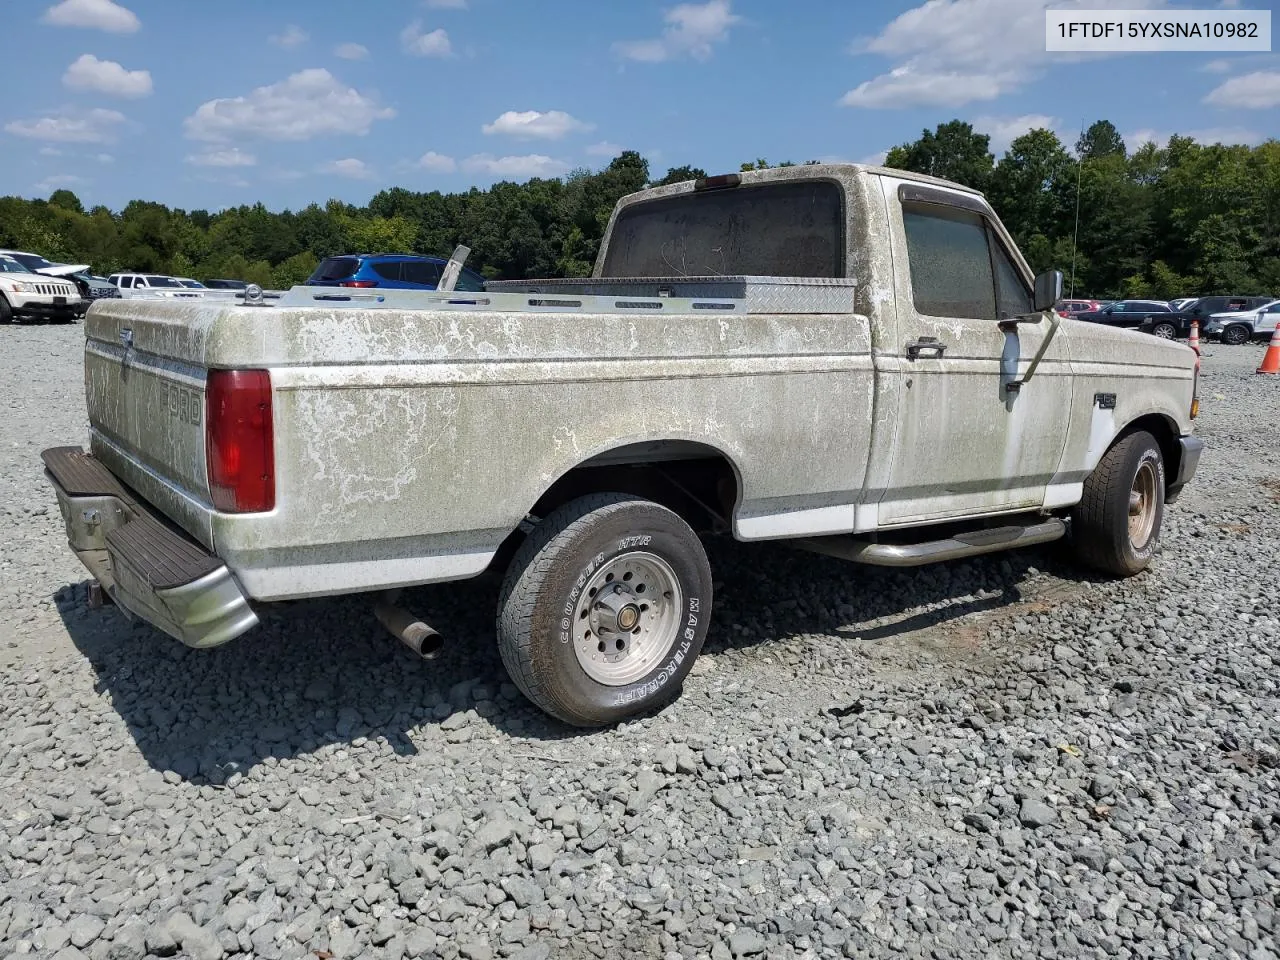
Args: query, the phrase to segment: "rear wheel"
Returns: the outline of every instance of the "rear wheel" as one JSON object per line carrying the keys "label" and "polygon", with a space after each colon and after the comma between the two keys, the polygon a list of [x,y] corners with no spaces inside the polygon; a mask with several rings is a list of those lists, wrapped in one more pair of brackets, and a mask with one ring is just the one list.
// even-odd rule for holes
{"label": "rear wheel", "polygon": [[1163,339],[1174,339],[1177,331],[1174,325],[1168,322],[1161,322],[1156,324],[1152,330],[1153,335]]}
{"label": "rear wheel", "polygon": [[1137,431],[1122,438],[1104,455],[1092,474],[1085,480],[1083,496],[1072,515],[1072,542],[1079,559],[1093,567],[1125,578],[1144,570],[1155,553],[1162,523],[1165,498],[1165,468],[1160,446],[1149,432]]}
{"label": "rear wheel", "polygon": [[599,494],[576,499],[549,514],[519,549],[508,570],[499,601],[497,630],[501,655],[512,680],[533,703],[546,712],[576,726],[602,726],[651,710],[675,699],[706,637],[712,600],[711,571],[699,539],[677,514],[658,504],[623,494]]}
{"label": "rear wheel", "polygon": [[1221,337],[1222,342],[1229,345],[1238,346],[1246,343],[1252,338],[1252,330],[1244,325],[1237,324],[1226,327],[1222,332]]}

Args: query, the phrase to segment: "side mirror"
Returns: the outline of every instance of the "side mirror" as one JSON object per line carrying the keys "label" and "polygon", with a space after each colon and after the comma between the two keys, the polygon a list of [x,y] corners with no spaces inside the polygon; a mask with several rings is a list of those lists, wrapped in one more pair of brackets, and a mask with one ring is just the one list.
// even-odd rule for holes
{"label": "side mirror", "polygon": [[1042,273],[1035,278],[1033,304],[1035,310],[1039,312],[1051,309],[1062,297],[1064,278],[1062,271],[1058,270],[1051,270]]}

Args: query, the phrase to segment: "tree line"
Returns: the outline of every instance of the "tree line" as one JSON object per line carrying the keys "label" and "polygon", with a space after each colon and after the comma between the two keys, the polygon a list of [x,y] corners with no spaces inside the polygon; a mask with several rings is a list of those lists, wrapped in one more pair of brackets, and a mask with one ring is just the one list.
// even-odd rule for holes
{"label": "tree line", "polygon": [[[997,162],[988,137],[956,119],[889,151],[885,165],[952,179],[985,192],[1035,270],[1058,267],[1073,276],[1076,295],[1168,298],[1191,294],[1280,292],[1280,143],[1272,139],[1258,146],[1203,144],[1174,135],[1163,148],[1147,142],[1131,153],[1111,122],[1098,121],[1082,134],[1072,155],[1053,131],[1038,128],[1016,139]],[[135,199],[118,213],[99,205],[87,211],[73,191],[57,190],[46,200],[0,197],[0,247],[31,250],[59,262],[89,263],[100,275],[129,269],[186,276],[239,278],[277,289],[303,282],[324,256],[348,252],[413,252],[446,256],[461,242],[473,248],[469,264],[491,278],[582,275],[590,271],[613,205],[622,196],[648,186],[702,177],[706,171],[684,165],[653,181],[645,158],[626,150],[600,171],[579,170],[563,178],[535,179],[452,194],[386,188],[361,208],[335,200],[276,213],[259,204],[209,213]],[[743,170],[768,168],[766,159],[741,164]]]}

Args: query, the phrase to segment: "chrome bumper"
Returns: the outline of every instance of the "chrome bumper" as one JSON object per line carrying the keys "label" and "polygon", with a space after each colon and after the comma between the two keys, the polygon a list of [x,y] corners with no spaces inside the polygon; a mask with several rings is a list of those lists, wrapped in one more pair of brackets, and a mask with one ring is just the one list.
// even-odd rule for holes
{"label": "chrome bumper", "polygon": [[43,451],[46,475],[55,492],[72,550],[122,611],[145,620],[189,646],[201,648],[223,644],[255,626],[259,621],[231,571],[216,557],[159,518],[152,509],[121,485],[99,462],[76,447]]}

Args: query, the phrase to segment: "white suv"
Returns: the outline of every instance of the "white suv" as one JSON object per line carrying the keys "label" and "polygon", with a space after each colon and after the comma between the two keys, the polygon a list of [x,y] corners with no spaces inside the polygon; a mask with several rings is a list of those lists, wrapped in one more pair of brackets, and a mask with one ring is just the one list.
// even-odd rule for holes
{"label": "white suv", "polygon": [[90,303],[83,299],[78,288],[72,281],[34,273],[19,261],[9,256],[0,255],[0,324],[8,323],[15,318],[44,317],[70,322],[83,315]]}
{"label": "white suv", "polygon": [[164,275],[137,273],[117,273],[110,276],[108,280],[120,289],[123,298],[200,298],[203,292],[189,288],[174,277]]}
{"label": "white suv", "polygon": [[1206,335],[1215,337],[1224,343],[1232,345],[1240,345],[1263,336],[1270,337],[1280,323],[1280,299],[1249,310],[1212,314],[1205,326],[1204,331]]}

